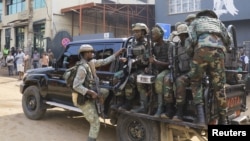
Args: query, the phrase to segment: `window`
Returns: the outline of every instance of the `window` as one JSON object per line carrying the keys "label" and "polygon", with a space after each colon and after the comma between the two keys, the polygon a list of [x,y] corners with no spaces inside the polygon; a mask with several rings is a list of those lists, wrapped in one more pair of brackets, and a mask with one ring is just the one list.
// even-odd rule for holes
{"label": "window", "polygon": [[6,3],[7,11],[7,15],[9,15],[24,11],[25,9],[25,0],[7,0]]}
{"label": "window", "polygon": [[169,14],[174,14],[181,13],[192,12],[201,10],[201,0],[169,0]]}
{"label": "window", "polygon": [[9,28],[7,29],[5,29],[5,47],[9,49],[10,47],[11,33],[11,29]]}
{"label": "window", "polygon": [[34,0],[33,5],[34,9],[43,8],[45,7],[45,0]]}
{"label": "window", "polygon": [[20,48],[18,47],[23,48],[24,48],[24,27],[18,27],[15,29],[16,39],[16,45],[15,43],[16,47]]}

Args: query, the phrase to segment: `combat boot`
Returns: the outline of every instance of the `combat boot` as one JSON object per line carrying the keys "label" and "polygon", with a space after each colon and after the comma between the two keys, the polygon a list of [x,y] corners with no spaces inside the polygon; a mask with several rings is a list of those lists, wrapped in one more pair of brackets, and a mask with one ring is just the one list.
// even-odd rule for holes
{"label": "combat boot", "polygon": [[161,113],[161,118],[165,118],[170,119],[172,118],[174,114],[175,108],[173,103],[167,103],[166,106],[166,112],[162,114]]}
{"label": "combat boot", "polygon": [[130,110],[132,107],[132,100],[130,100],[126,99],[124,104],[119,107],[118,109],[121,110]]}
{"label": "combat boot", "polygon": [[138,113],[147,113],[147,108],[148,102],[147,98],[149,98],[144,94],[140,94],[140,106],[137,108],[131,110],[131,112]]}
{"label": "combat boot", "polygon": [[177,111],[175,115],[173,116],[173,120],[176,121],[182,121],[183,119],[183,107],[184,109],[183,104],[178,103],[177,106]]}
{"label": "combat boot", "polygon": [[89,136],[87,141],[96,141],[96,139],[90,137]]}
{"label": "combat boot", "polygon": [[163,106],[162,108],[163,104],[162,106],[163,100],[163,98],[161,94],[158,94],[158,107],[156,113],[155,112],[154,117],[160,117],[160,116],[163,111]]}
{"label": "combat boot", "polygon": [[198,104],[196,105],[197,115],[197,124],[199,124],[203,126],[205,126],[205,120],[204,109],[202,104]]}
{"label": "combat boot", "polygon": [[226,110],[224,110],[220,113],[219,114],[219,120],[218,124],[223,125],[228,125],[228,122],[226,114]]}

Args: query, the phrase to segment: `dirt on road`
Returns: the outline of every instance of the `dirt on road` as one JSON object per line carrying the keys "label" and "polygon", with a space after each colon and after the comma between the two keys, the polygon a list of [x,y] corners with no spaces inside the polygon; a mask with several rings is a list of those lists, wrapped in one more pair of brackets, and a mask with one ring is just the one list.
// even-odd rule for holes
{"label": "dirt on road", "polygon": [[[51,109],[47,111],[43,119],[39,120],[31,120],[27,119],[23,113],[22,108],[21,100],[22,96],[19,91],[19,87],[20,81],[17,80],[17,77],[0,77],[0,141],[83,141],[87,140],[88,135],[89,125],[87,121],[80,115],[82,114],[64,110],[59,108]],[[98,141],[116,141],[116,131],[114,127],[107,125],[106,128],[102,124]]]}

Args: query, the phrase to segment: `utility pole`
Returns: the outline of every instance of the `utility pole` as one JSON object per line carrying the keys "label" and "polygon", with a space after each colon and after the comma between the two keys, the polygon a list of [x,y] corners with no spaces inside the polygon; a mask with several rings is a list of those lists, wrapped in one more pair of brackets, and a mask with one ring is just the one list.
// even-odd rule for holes
{"label": "utility pole", "polygon": [[[32,58],[32,54],[33,38],[33,32],[34,34],[33,29],[33,0],[28,0],[28,37],[27,44],[24,50],[26,52],[29,54],[30,58]],[[30,62],[28,68],[31,68],[31,64]]]}

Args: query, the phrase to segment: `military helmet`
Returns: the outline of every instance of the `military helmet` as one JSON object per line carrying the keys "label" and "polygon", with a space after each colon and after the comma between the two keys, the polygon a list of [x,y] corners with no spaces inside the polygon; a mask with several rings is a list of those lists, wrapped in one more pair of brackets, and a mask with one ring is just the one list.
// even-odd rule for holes
{"label": "military helmet", "polygon": [[147,24],[141,23],[137,23],[132,25],[132,29],[133,31],[138,30],[145,30],[147,35],[148,32],[149,34],[149,30],[147,26],[145,25]]}
{"label": "military helmet", "polygon": [[196,17],[205,16],[209,16],[209,17],[218,19],[218,17],[216,13],[212,10],[205,10],[198,12],[196,15]]}
{"label": "military helmet", "polygon": [[84,44],[80,46],[78,53],[85,52],[87,52],[94,51],[93,47],[91,45],[87,44]]}
{"label": "military helmet", "polygon": [[187,24],[181,24],[177,26],[177,35],[179,35],[183,33],[188,33],[188,28]]}
{"label": "military helmet", "polygon": [[190,14],[186,17],[185,22],[189,22],[188,21],[196,18],[196,15],[194,14]]}

